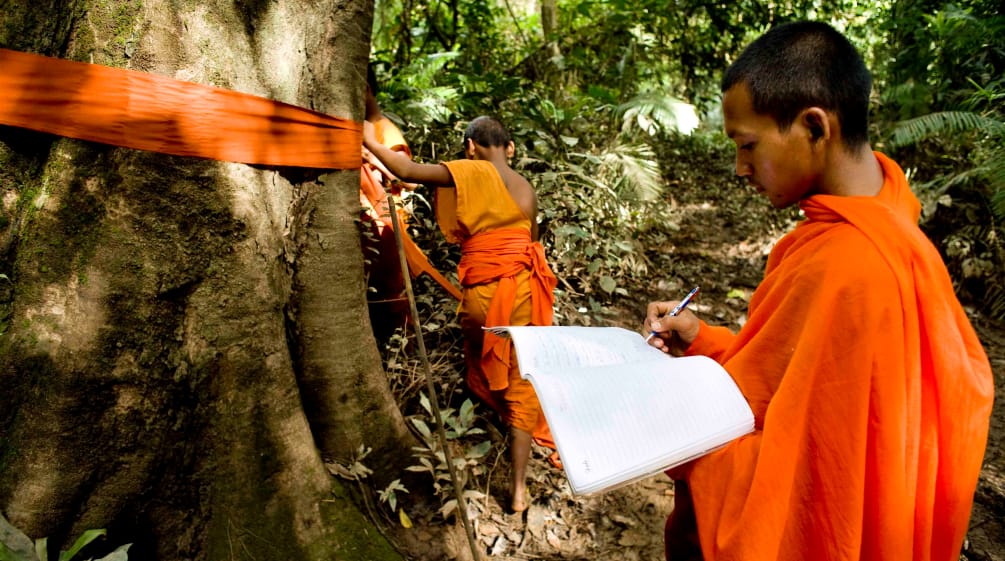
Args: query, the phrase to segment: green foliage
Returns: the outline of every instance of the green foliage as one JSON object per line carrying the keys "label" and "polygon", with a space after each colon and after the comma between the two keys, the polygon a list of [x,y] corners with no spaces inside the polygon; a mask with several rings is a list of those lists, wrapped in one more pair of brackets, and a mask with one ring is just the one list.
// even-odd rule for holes
{"label": "green foliage", "polygon": [[1000,79],[1005,65],[1005,18],[999,13],[1000,7],[990,2],[964,0],[955,4],[929,1],[898,2],[891,4],[881,29],[890,37],[885,48],[881,48],[878,60],[885,62],[880,68],[879,90],[883,100],[882,113],[891,119],[906,119],[957,106],[968,97],[974,83],[987,84]]}
{"label": "green foliage", "polygon": [[[440,409],[449,445],[453,446],[451,454],[458,483],[464,490],[464,498],[470,505],[483,498],[485,494],[466,484],[485,474],[483,459],[493,446],[490,440],[470,439],[477,435],[484,435],[485,431],[475,425],[477,418],[474,404],[466,399],[458,411],[451,408]],[[424,445],[412,448],[419,463],[406,469],[415,472],[427,472],[432,476],[434,490],[441,501],[441,516],[448,517],[457,507],[457,501],[446,460],[446,455],[440,442],[431,426],[435,426],[432,416],[432,407],[424,393],[421,398],[425,414],[409,418]]]}
{"label": "green foliage", "polygon": [[[4,516],[0,513],[0,561],[49,561],[47,538],[40,538],[33,542],[29,537],[12,525]],[[97,539],[106,535],[106,531],[102,529],[94,529],[83,532],[68,550],[59,552],[58,561],[75,561],[82,550]],[[98,559],[88,558],[88,561],[128,561],[127,551],[131,544],[127,544],[119,547],[107,555]]]}
{"label": "green foliage", "polygon": [[379,499],[381,503],[387,503],[392,511],[397,511],[397,493],[408,493],[408,490],[401,483],[400,479],[395,479],[384,489],[379,492]]}
{"label": "green foliage", "polygon": [[[885,96],[882,113],[909,117],[896,123],[890,135],[890,146],[901,150],[904,167],[915,169],[912,183],[924,205],[923,226],[940,248],[962,297],[986,305],[992,317],[1005,320],[1005,202],[1005,78],[1005,18],[980,1],[966,6],[950,5],[910,21],[911,39],[898,47],[911,57],[890,64],[889,78],[902,81]],[[918,4],[902,4],[899,10],[918,9]]]}

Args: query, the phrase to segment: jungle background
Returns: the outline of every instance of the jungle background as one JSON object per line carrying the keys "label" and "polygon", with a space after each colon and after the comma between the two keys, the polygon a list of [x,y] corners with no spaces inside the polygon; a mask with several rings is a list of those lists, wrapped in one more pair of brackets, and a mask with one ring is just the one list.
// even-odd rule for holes
{"label": "jungle background", "polygon": [[[366,544],[385,538],[401,557],[419,560],[472,558],[435,430],[423,359],[414,331],[402,330],[369,357],[361,301],[342,289],[363,287],[352,261],[318,264],[314,231],[321,216],[339,236],[333,247],[347,255],[359,245],[322,210],[352,204],[356,178],[346,171],[327,184],[351,188],[340,195],[299,178],[233,165],[222,180],[210,166],[53,140],[2,129],[0,150],[4,211],[0,216],[0,366],[4,384],[0,428],[0,508],[6,508],[27,466],[39,472],[24,478],[63,509],[55,514],[31,505],[12,520],[34,540],[47,535],[72,558],[76,553],[126,558],[117,545],[133,541],[132,559],[370,559]],[[368,49],[327,44],[318,24],[329,10],[346,30],[373,15],[369,59],[377,71],[380,106],[402,129],[417,159],[432,162],[456,157],[467,121],[485,113],[507,124],[518,146],[514,164],[538,189],[542,242],[558,279],[555,324],[640,327],[647,301],[677,298],[698,283],[703,291],[693,308],[710,322],[739,328],[772,244],[799,219],[797,210],[775,211],[733,174],[733,148],[722,132],[717,78],[741,48],[774,23],[807,17],[832,22],[860,47],[874,76],[872,144],[901,162],[925,208],[922,226],[943,254],[959,294],[993,361],[998,399],[963,559],[1005,561],[1005,247],[1005,116],[1005,17],[998,2],[808,0],[771,2],[524,0],[353,0],[309,3],[303,14],[289,14],[317,50],[294,56],[315,92],[326,81],[340,85],[312,108],[334,113],[360,112],[345,69],[324,67],[327,58],[365,58]],[[530,463],[532,506],[520,515],[504,510],[508,459],[504,426],[465,392],[456,303],[425,277],[413,281],[421,333],[450,445],[463,481],[476,548],[492,559],[661,560],[663,522],[673,506],[673,485],[660,475],[602,495],[577,498],[539,449]],[[283,40],[282,23],[261,18],[275,2],[92,2],[55,0],[34,5],[0,0],[0,18],[17,16],[22,29],[43,29],[55,37],[84,22],[98,31],[98,47],[66,38],[38,42],[32,35],[4,27],[0,45],[87,60],[153,71],[169,68],[157,47],[203,66],[193,80],[260,91],[308,105],[263,64],[252,79],[237,56],[220,52],[214,27],[197,28],[190,13],[237,12],[219,25],[236,38],[247,32],[264,46]],[[18,302],[42,292],[31,284],[63,275],[93,293],[109,285],[115,330],[101,339],[107,362],[86,367],[26,355],[9,341],[39,336]],[[431,194],[422,188],[405,197],[411,234],[441,271],[453,275],[460,251],[442,241],[430,211]],[[28,237],[33,201],[43,214],[51,155],[66,181],[78,201],[59,206],[55,229]],[[344,380],[373,380],[388,386],[402,418],[374,407],[383,396],[339,401],[334,413],[324,408]],[[114,257],[126,263],[130,253],[158,253],[146,262],[85,274],[106,255],[107,221],[116,236],[135,235]],[[273,301],[246,298],[263,256]],[[239,195],[267,210],[233,218],[226,202],[232,184]],[[78,552],[73,538],[97,524],[108,524],[108,536]],[[31,550],[14,528],[0,523],[1,541]],[[106,367],[140,391],[114,394],[122,381],[94,374]],[[340,342],[334,360],[316,345],[325,335]],[[113,271],[158,286],[120,287]],[[137,33],[132,20],[155,19],[154,32]],[[144,182],[171,187],[145,204],[131,203],[156,192]],[[344,426],[380,417],[392,428]],[[351,502],[369,519],[339,518]],[[330,373],[324,369],[344,363],[355,371]],[[236,325],[261,343],[246,344]],[[53,449],[28,457],[45,440]],[[298,419],[301,399],[310,425]],[[192,328],[205,316],[210,327]]]}
{"label": "jungle background", "polygon": [[[512,130],[518,150],[515,165],[538,189],[542,240],[558,279],[556,324],[640,326],[647,301],[678,298],[696,284],[703,288],[696,310],[711,322],[740,328],[747,300],[758,283],[770,246],[798,220],[797,210],[775,211],[733,174],[733,147],[721,131],[718,82],[721,72],[742,47],[773,23],[800,18],[823,19],[844,31],[862,51],[874,76],[872,142],[903,165],[924,205],[923,228],[943,253],[959,293],[991,356],[998,390],[991,436],[964,558],[1005,560],[1005,507],[1002,385],[1005,378],[1002,321],[1005,317],[1005,140],[1003,136],[1005,23],[999,2],[861,1],[753,2],[544,0],[538,3],[381,0],[376,3],[372,58],[379,72],[381,106],[401,125],[418,159],[434,161],[455,157],[466,122],[482,113],[496,116]],[[465,416],[459,337],[451,300],[421,277],[416,284],[426,339],[443,391],[467,426],[483,428],[488,432],[458,437],[473,458],[467,469],[479,494],[474,502],[483,547],[503,559],[660,559],[662,554],[660,524],[671,507],[672,487],[659,477],[597,497],[573,498],[540,453],[534,458],[534,504],[523,521],[502,511],[506,459],[492,414],[481,407]],[[430,415],[422,405],[422,365],[402,338],[381,349],[399,401],[417,424]],[[408,202],[413,212],[412,231],[443,271],[451,271],[459,253],[441,241],[422,190]],[[488,453],[476,447],[487,439],[494,444]]]}

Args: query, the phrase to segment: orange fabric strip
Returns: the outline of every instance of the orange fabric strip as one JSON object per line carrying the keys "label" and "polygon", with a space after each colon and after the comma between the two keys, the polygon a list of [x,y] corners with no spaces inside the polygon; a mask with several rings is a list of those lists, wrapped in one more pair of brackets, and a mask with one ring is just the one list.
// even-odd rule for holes
{"label": "orange fabric strip", "polygon": [[[414,279],[422,274],[427,274],[453,297],[457,300],[461,300],[462,296],[460,289],[451,282],[435,268],[403,227],[401,232],[402,238],[402,244],[405,254],[409,272]],[[374,175],[373,169],[368,165],[364,164],[361,169],[361,192],[383,225],[388,228],[393,227],[386,191]],[[403,216],[399,222],[404,226]],[[394,259],[398,259],[397,255],[392,257]]]}
{"label": "orange fabric strip", "polygon": [[361,166],[362,125],[352,120],[338,118],[262,97],[145,73],[0,49],[0,124],[14,126],[72,138],[167,154],[273,166],[291,166],[321,169],[355,169]]}

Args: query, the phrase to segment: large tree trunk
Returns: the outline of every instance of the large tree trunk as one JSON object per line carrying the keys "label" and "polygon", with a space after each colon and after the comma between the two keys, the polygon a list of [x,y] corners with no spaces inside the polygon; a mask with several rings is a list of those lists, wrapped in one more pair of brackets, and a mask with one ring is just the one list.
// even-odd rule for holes
{"label": "large tree trunk", "polygon": [[[242,164],[186,159],[67,140],[16,129],[0,128],[0,275],[0,336],[0,511],[32,537],[51,536],[56,545],[88,528],[108,527],[110,544],[133,542],[132,559],[198,559],[315,560],[396,558],[395,554],[327,473],[322,459],[349,463],[361,445],[375,449],[366,461],[379,485],[399,476],[412,442],[385,382],[367,318],[359,239],[354,219],[358,210],[359,171],[334,172],[309,182],[286,171],[254,169]],[[34,3],[0,0],[0,47],[129,68],[242,91],[360,120],[372,8],[368,0],[301,0],[180,2],[172,0],[54,0]]]}

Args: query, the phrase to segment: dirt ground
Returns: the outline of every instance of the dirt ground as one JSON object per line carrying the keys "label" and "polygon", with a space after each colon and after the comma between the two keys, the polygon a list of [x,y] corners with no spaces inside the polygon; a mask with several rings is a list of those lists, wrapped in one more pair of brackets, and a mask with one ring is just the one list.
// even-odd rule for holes
{"label": "dirt ground", "polygon": [[[563,474],[548,464],[545,449],[536,449],[529,467],[532,504],[526,512],[512,515],[504,510],[508,461],[502,452],[487,461],[485,496],[471,506],[474,536],[482,559],[510,560],[627,561],[657,561],[663,559],[662,528],[673,505],[673,487],[667,476],[659,475],[606,493],[582,497],[573,496]],[[684,218],[668,246],[653,249],[649,256],[654,270],[673,271],[640,290],[637,302],[625,304],[610,317],[610,324],[639,330],[647,301],[685,293],[695,279],[702,279],[702,295],[692,308],[709,321],[739,329],[745,317],[746,300],[759,281],[768,250],[796,217],[793,213],[773,213],[754,193],[741,189],[720,200],[709,200],[708,193],[681,194],[668,200]],[[1005,561],[1005,328],[981,317],[979,310],[968,310],[990,357],[995,374],[997,395],[985,463],[975,501],[970,530],[960,561]],[[472,558],[463,528],[455,520],[445,524],[440,516],[433,512],[415,519],[413,529],[396,533],[400,548],[415,560],[450,559],[467,560]],[[501,435],[495,435],[500,450],[505,449]]]}

